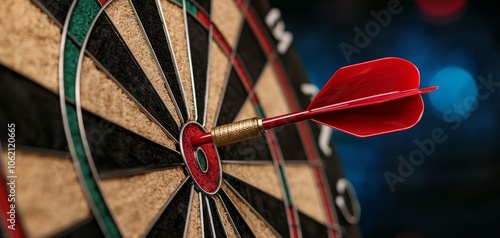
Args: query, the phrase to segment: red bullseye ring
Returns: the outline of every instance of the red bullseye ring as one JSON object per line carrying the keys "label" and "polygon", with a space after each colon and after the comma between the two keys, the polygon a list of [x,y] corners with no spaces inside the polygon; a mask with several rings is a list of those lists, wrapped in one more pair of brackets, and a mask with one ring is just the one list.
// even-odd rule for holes
{"label": "red bullseye ring", "polygon": [[[201,125],[195,122],[189,122],[184,125],[181,131],[180,138],[181,152],[188,171],[199,188],[207,194],[215,194],[220,187],[222,179],[221,163],[216,149],[214,145],[210,143],[195,147],[194,148],[191,142],[191,138],[197,136],[203,135],[206,131]],[[204,153],[205,157],[205,166],[204,169],[197,156]],[[201,148],[203,153],[198,153],[198,148]],[[203,162],[203,158],[199,159]]]}

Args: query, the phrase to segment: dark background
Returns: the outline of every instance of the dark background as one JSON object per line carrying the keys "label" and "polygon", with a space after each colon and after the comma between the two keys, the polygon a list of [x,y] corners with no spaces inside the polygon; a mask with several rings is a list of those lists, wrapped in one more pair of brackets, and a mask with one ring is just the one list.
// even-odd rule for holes
{"label": "dark background", "polygon": [[[346,65],[388,56],[402,57],[411,61],[419,68],[421,75],[421,87],[436,85],[440,87],[438,91],[424,96],[425,112],[419,124],[409,130],[365,139],[358,138],[336,131],[332,132],[337,152],[340,156],[346,177],[354,184],[362,210],[360,226],[365,237],[395,237],[399,238],[438,237],[500,237],[500,125],[500,29],[499,4],[495,1],[440,0],[399,0],[370,1],[366,0],[301,0],[271,0],[272,5],[280,9],[288,31],[294,35],[294,43],[312,82],[321,87],[338,68]],[[358,49],[348,55],[343,52],[340,47],[347,44]],[[355,41],[358,34],[356,27],[369,37],[365,42]],[[383,16],[384,21],[377,21],[375,15]],[[398,7],[391,13],[391,3]],[[390,20],[383,13],[390,13]],[[415,164],[409,163],[412,158]]]}

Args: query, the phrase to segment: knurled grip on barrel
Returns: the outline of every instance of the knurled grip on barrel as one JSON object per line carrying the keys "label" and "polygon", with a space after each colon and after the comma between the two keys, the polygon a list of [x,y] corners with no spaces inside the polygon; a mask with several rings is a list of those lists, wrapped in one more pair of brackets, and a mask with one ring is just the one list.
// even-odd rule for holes
{"label": "knurled grip on barrel", "polygon": [[255,117],[236,122],[215,127],[211,131],[213,143],[217,147],[235,143],[260,136],[265,134],[265,130],[263,126],[262,118]]}

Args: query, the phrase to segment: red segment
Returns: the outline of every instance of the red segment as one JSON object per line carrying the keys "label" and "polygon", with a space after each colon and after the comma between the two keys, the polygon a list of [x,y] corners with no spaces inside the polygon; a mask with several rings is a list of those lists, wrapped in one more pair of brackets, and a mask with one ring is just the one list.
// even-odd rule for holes
{"label": "red segment", "polygon": [[103,5],[108,1],[106,0],[99,0],[100,4]]}
{"label": "red segment", "polygon": [[195,152],[198,147],[194,147],[191,143],[191,138],[203,135],[206,131],[198,124],[194,122],[190,122],[184,126],[181,135],[181,149],[185,164],[188,170],[198,187],[208,194],[215,194],[220,187],[222,179],[222,173],[220,160],[215,147],[212,143],[205,144],[200,146],[203,150],[206,156],[208,167],[206,172],[202,171],[198,163]]}

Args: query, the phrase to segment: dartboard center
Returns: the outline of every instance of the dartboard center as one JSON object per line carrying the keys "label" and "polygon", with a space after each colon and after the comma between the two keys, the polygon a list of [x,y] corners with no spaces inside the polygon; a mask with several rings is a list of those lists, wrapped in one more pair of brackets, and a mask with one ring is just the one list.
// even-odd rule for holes
{"label": "dartboard center", "polygon": [[187,122],[182,128],[180,136],[180,143],[182,156],[188,172],[200,190],[208,194],[215,194],[220,187],[222,179],[222,175],[221,162],[215,146],[211,143],[206,144],[194,147],[191,142],[191,138],[206,133],[206,130],[199,124],[195,122]]}

